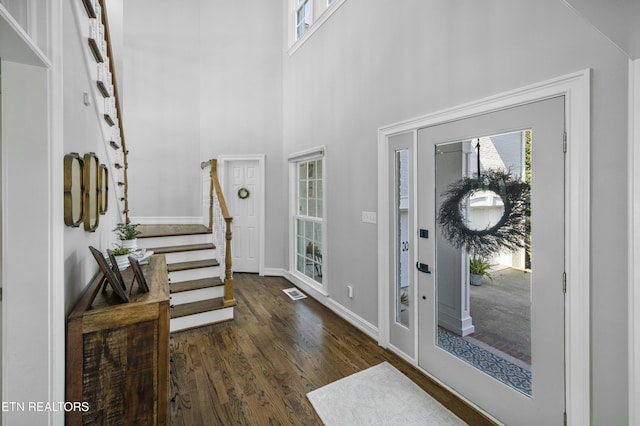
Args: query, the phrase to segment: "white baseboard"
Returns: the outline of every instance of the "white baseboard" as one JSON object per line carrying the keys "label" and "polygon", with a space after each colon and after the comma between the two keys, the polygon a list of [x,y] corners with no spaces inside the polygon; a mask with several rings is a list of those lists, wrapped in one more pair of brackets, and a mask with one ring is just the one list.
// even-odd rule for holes
{"label": "white baseboard", "polygon": [[285,275],[285,270],[281,268],[263,268],[261,275],[266,276],[271,276],[284,277]]}
{"label": "white baseboard", "polygon": [[178,216],[174,217],[168,216],[144,217],[133,216],[129,218],[132,223],[145,224],[204,224],[202,216]]}
{"label": "white baseboard", "polygon": [[328,308],[342,318],[378,342],[378,329],[377,327],[351,311],[331,298],[328,294],[324,294],[306,283],[288,271],[284,271],[283,277],[310,296]]}

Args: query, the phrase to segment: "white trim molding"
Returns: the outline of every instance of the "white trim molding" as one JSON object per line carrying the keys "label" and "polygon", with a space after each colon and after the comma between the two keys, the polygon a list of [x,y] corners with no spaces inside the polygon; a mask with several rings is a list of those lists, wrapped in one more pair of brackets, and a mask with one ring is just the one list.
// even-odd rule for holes
{"label": "white trim molding", "polygon": [[630,233],[628,254],[629,272],[628,288],[629,298],[628,315],[629,321],[629,425],[640,425],[640,60],[629,61],[629,153],[628,157],[629,161],[629,225]]}
{"label": "white trim molding", "polygon": [[583,265],[590,265],[590,89],[591,71],[587,69],[448,109],[379,128],[378,133],[378,204],[378,250],[379,310],[380,326],[379,343],[383,346],[389,345],[388,326],[384,324],[385,310],[388,305],[389,267],[389,219],[386,213],[389,201],[388,186],[387,154],[389,137],[395,134],[521,105],[558,96],[565,96],[565,113],[567,137],[566,176],[566,220],[565,241],[567,284],[567,293],[565,301],[565,364],[567,425],[585,426],[590,424],[591,375],[590,370],[590,284],[590,270]]}

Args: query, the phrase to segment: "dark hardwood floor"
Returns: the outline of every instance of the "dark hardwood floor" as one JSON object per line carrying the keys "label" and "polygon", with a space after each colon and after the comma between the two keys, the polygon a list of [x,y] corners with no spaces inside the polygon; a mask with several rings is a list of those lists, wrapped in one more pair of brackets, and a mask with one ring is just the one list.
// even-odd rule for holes
{"label": "dark hardwood floor", "polygon": [[294,285],[284,279],[239,273],[234,275],[237,304],[233,321],[171,334],[171,393],[175,400],[171,404],[171,425],[322,425],[321,421],[306,397],[307,393],[334,381],[383,362],[388,361],[470,425],[492,425],[490,421],[442,388],[396,355],[380,347],[375,341],[311,298],[294,301],[281,291]]}

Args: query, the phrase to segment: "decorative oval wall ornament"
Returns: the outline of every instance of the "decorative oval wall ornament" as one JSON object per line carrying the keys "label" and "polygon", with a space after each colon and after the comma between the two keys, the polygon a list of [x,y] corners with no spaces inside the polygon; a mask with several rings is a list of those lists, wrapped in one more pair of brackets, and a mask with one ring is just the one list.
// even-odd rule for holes
{"label": "decorative oval wall ornament", "polygon": [[249,197],[250,195],[250,194],[249,190],[243,187],[238,190],[237,194],[240,199],[245,199]]}
{"label": "decorative oval wall ornament", "polygon": [[98,228],[99,222],[99,161],[95,153],[92,152],[84,155],[83,159],[84,167],[84,173],[83,180],[84,184],[83,205],[83,219],[85,231],[93,232]]}
{"label": "decorative oval wall ornament", "polygon": [[108,207],[108,170],[105,164],[100,164],[99,169],[98,181],[99,195],[99,212],[101,215],[105,215],[107,211]]}
{"label": "decorative oval wall ornament", "polygon": [[[525,241],[528,234],[528,226],[525,218],[530,215],[530,184],[514,179],[507,170],[491,169],[477,177],[465,177],[451,184],[446,191],[442,194],[445,198],[440,208],[437,219],[445,238],[456,248],[463,248],[474,256],[489,257],[499,252],[512,251],[525,247]],[[502,215],[497,222],[483,229],[473,229],[469,227],[469,223],[465,216],[467,197],[478,191],[492,191],[502,199],[504,207]]]}
{"label": "decorative oval wall ornament", "polygon": [[83,161],[77,153],[73,152],[64,156],[64,221],[67,226],[78,227],[83,219],[83,194],[84,190],[83,179]]}

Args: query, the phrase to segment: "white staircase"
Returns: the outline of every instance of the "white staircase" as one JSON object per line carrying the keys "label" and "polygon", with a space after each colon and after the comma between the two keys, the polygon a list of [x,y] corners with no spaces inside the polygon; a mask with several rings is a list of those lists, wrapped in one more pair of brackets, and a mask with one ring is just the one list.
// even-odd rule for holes
{"label": "white staircase", "polygon": [[217,259],[218,251],[212,241],[212,235],[205,225],[139,225],[138,229],[143,233],[138,236],[138,246],[151,250],[156,254],[165,254],[169,277],[171,301],[171,309],[170,332],[178,331],[233,319],[233,306],[225,306],[224,297],[224,268]]}

